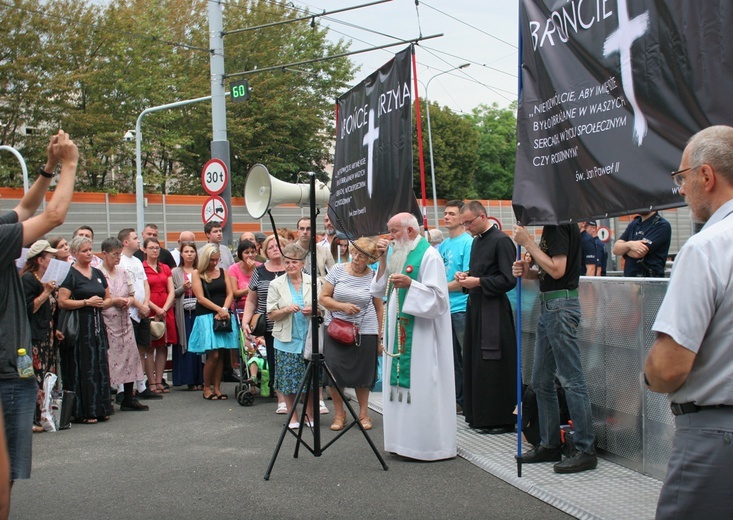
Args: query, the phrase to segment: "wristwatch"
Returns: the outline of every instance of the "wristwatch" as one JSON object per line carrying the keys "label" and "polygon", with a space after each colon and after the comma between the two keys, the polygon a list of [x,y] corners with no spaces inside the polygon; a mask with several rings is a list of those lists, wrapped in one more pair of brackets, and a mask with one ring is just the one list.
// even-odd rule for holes
{"label": "wristwatch", "polygon": [[50,173],[46,172],[44,168],[45,165],[40,165],[38,174],[44,177],[50,179],[54,177],[54,172]]}

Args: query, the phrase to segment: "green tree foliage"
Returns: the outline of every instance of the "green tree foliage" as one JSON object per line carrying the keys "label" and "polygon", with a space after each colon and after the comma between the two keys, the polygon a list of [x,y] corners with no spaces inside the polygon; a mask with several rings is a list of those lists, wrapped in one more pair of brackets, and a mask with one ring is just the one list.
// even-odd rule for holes
{"label": "green tree foliage", "polygon": [[481,105],[473,110],[469,118],[479,134],[478,155],[478,164],[474,178],[474,189],[470,196],[483,199],[497,199],[510,200],[512,196],[515,162],[516,146],[516,101],[507,108],[500,108],[496,102],[490,106]]}
{"label": "green tree foliage", "polygon": [[[437,197],[448,199],[464,199],[471,196],[474,182],[474,173],[479,167],[478,147],[479,143],[479,132],[471,120],[431,101],[430,106],[430,124],[432,136],[433,154]],[[423,145],[427,198],[432,199],[432,180],[426,103],[420,99]],[[421,190],[417,134],[416,128],[413,132],[413,184],[417,197],[421,199]],[[417,112],[413,109],[413,120]]]}
{"label": "green tree foliage", "polygon": [[[124,132],[134,129],[138,115],[147,108],[208,95],[211,91],[210,78],[207,2],[203,0],[113,0],[103,7],[84,0],[11,0],[0,8],[0,140],[21,150],[29,164],[41,163],[47,136],[61,125],[80,147],[81,164],[78,184],[79,189],[131,191],[134,187],[135,168],[134,143],[123,143]],[[292,183],[298,171],[321,171],[327,159],[329,140],[333,132],[333,100],[353,76],[353,67],[346,58],[298,66],[299,73],[288,70],[248,75],[252,90],[251,101],[239,104],[227,103],[228,138],[230,143],[234,195],[241,194],[247,169],[256,162],[266,163],[272,174]],[[157,192],[201,193],[200,169],[210,156],[211,128],[211,104],[206,102],[149,114],[142,121],[143,148],[142,167],[148,191]],[[226,73],[243,72],[345,52],[347,45],[327,43],[324,30],[299,21],[224,37]],[[229,0],[224,11],[225,31],[294,18],[302,15],[283,1],[261,0]],[[0,159],[0,179],[4,185],[20,184],[16,163],[4,155]],[[35,130],[27,135],[18,132],[24,125]]]}

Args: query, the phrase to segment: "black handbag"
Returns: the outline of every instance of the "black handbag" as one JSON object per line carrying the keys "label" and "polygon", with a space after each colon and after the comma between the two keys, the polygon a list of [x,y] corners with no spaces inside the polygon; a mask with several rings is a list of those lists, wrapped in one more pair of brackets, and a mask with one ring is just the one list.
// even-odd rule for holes
{"label": "black handbag", "polygon": [[[228,316],[226,319],[222,320],[213,319],[213,332],[231,332],[231,316]],[[201,282],[204,290],[205,297],[211,301],[210,294],[206,283]],[[223,269],[219,268],[220,272],[220,276],[228,276]]]}
{"label": "black handbag", "polygon": [[74,310],[61,309],[59,316],[59,322],[58,331],[59,329],[65,338],[60,343],[60,349],[71,349],[75,344],[79,334],[79,323],[78,312]]}
{"label": "black handbag", "polygon": [[254,313],[249,323],[251,334],[253,336],[262,336],[266,333],[267,325],[266,317],[264,314]]}
{"label": "black handbag", "polygon": [[231,317],[227,317],[226,319],[221,320],[213,319],[213,332],[231,332]]}

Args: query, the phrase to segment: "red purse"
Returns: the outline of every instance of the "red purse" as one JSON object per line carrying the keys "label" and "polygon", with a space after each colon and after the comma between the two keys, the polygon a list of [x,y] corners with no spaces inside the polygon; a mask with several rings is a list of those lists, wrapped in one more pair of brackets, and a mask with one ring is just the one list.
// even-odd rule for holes
{"label": "red purse", "polygon": [[355,323],[333,317],[327,328],[327,332],[330,338],[338,342],[346,345],[350,345],[354,344],[358,347],[360,338],[359,333],[359,328]]}

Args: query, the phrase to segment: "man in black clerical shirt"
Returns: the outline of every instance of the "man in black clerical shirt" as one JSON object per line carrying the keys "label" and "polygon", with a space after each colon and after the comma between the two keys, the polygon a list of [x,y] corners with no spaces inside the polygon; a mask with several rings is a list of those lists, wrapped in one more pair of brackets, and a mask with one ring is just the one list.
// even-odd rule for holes
{"label": "man in black clerical shirt", "polygon": [[516,423],[514,412],[516,401],[516,340],[513,315],[507,293],[515,287],[516,280],[512,273],[512,264],[516,255],[516,247],[508,236],[494,226],[487,218],[486,210],[480,202],[474,200],[465,204],[460,211],[460,219],[465,229],[475,237],[472,246],[468,273],[456,272],[455,279],[468,293],[467,317],[464,341],[463,366],[463,408],[465,418],[470,427],[481,429],[486,433],[497,434],[512,432]]}

